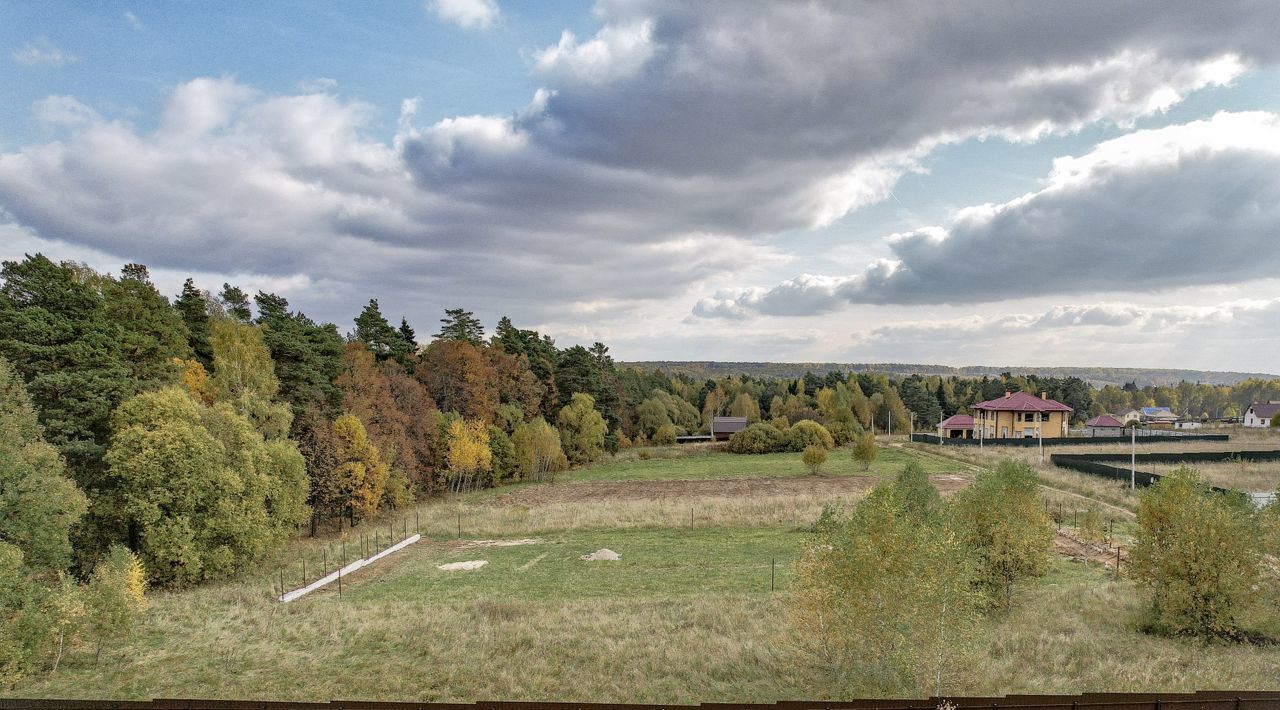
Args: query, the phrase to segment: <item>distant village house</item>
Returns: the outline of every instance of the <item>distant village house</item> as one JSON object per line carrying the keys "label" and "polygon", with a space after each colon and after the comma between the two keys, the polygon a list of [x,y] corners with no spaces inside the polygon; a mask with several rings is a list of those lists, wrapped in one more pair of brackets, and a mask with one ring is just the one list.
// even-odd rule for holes
{"label": "distant village house", "polygon": [[939,438],[953,438],[970,439],[974,438],[974,417],[964,414],[956,414],[939,423]]}
{"label": "distant village house", "polygon": [[1038,397],[1025,392],[1006,392],[1005,396],[976,404],[969,408],[975,413],[975,423],[980,438],[1062,438],[1068,436],[1068,424],[1073,408],[1060,402],[1047,398],[1047,392]]}
{"label": "distant village house", "polygon": [[1243,419],[1243,425],[1247,427],[1261,428],[1271,426],[1273,419],[1280,414],[1280,400],[1273,400],[1266,403],[1252,403],[1247,410]]}
{"label": "distant village house", "polygon": [[1109,414],[1105,414],[1092,418],[1085,422],[1085,435],[1090,437],[1103,436],[1120,436],[1123,432],[1125,426],[1124,422]]}
{"label": "distant village house", "polygon": [[713,417],[711,423],[711,436],[716,441],[727,441],[733,434],[743,430],[747,427],[747,417]]}

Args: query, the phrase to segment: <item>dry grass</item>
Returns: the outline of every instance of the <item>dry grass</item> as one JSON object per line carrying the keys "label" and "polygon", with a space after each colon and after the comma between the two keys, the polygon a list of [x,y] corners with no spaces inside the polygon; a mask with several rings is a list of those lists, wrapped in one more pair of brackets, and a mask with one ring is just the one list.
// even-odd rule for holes
{"label": "dry grass", "polygon": [[[1280,486],[1280,461],[1239,461],[1219,463],[1192,463],[1187,465],[1194,469],[1213,485],[1238,490],[1252,492],[1275,492]],[[1166,464],[1148,463],[1141,465],[1142,470],[1160,474],[1167,474],[1180,467],[1180,464]]]}
{"label": "dry grass", "polygon": [[[1280,664],[1280,646],[1208,645],[1189,640],[1149,636],[1136,628],[1144,603],[1131,581],[1113,581],[1099,566],[1059,561],[1051,574],[1037,584],[1021,589],[1014,610],[992,627],[985,659],[975,671],[983,675],[982,687],[1004,693],[1074,693],[1081,692],[1188,691],[1200,689],[1270,689],[1276,686]],[[1272,620],[1256,619],[1253,627],[1273,636],[1279,631]]]}
{"label": "dry grass", "polygon": [[981,450],[969,447],[939,447],[927,444],[914,443],[909,445],[911,450],[926,456],[944,456],[969,465],[974,470],[993,467],[1002,459],[1010,458],[1025,461],[1035,467],[1049,499],[1055,505],[1059,504],[1083,510],[1094,502],[1121,511],[1136,511],[1138,497],[1124,483],[1061,468],[1048,464],[1048,450],[1043,464],[1039,461],[1038,451],[1011,447],[993,447]]}
{"label": "dry grass", "polygon": [[[553,575],[527,583],[498,576],[489,592],[442,593],[424,579],[422,569],[405,566],[339,600],[330,594],[290,605],[274,604],[261,590],[235,583],[155,596],[153,612],[138,637],[109,650],[95,667],[89,649],[76,650],[57,674],[34,679],[9,692],[18,696],[143,698],[156,697],[227,697],[264,699],[541,700],[672,703],[833,699],[875,694],[878,689],[843,683],[841,674],[817,667],[796,651],[785,627],[785,592],[731,590],[717,572],[708,592],[696,574],[676,575],[670,587],[621,596],[583,591],[582,583],[555,587]],[[1047,577],[1019,586],[1013,611],[987,620],[964,682],[945,691],[954,694],[1054,693],[1274,688],[1280,647],[1202,645],[1192,641],[1146,636],[1135,629],[1143,603],[1131,582],[1111,580],[1098,566],[1059,560]],[[558,556],[535,555],[534,571]],[[537,548],[504,548],[512,554],[534,555]],[[904,695],[928,696],[929,687],[903,690]],[[628,533],[612,533],[628,546]]]}
{"label": "dry grass", "polygon": [[[30,697],[128,698],[195,697],[322,700],[331,698],[460,701],[487,699],[665,703],[845,698],[874,694],[878,689],[850,684],[850,675],[819,668],[795,649],[786,626],[786,592],[791,562],[803,547],[807,527],[833,492],[796,477],[779,495],[704,495],[676,501],[659,498],[568,499],[479,496],[418,507],[418,522],[431,539],[352,577],[341,600],[331,588],[286,606],[272,601],[276,572],[271,562],[237,580],[153,596],[153,610],[135,636],[109,648],[96,666],[90,649],[75,649],[55,675],[36,676],[1,694]],[[1280,646],[1211,646],[1144,635],[1135,628],[1143,601],[1130,581],[1112,581],[1099,566],[1057,559],[1049,576],[1019,586],[1013,611],[988,619],[964,683],[945,692],[968,695],[1274,687],[1280,665]],[[1131,495],[1100,479],[1044,467],[1045,498],[1080,511],[1094,504],[1092,495],[1131,508]],[[296,586],[300,556],[315,567],[324,549],[330,561],[341,552],[335,538],[296,541],[278,558],[292,563],[289,587]],[[912,445],[898,452],[932,460],[931,470],[961,471],[995,461],[981,456],[958,463]],[[537,545],[469,549],[453,541],[461,514],[463,538],[541,538]],[[624,554],[621,563],[584,563],[577,556],[605,545]],[[484,558],[491,563],[478,572],[443,573],[437,563]],[[413,513],[395,520],[362,526],[365,534],[414,527]],[[1277,638],[1280,626],[1251,616],[1253,629]],[[778,592],[768,592],[771,560],[778,560]],[[743,490],[744,481],[720,481],[725,490]],[[925,696],[932,690],[920,687],[904,694]],[[360,543],[348,533],[349,554]],[[656,486],[650,479],[624,485]]]}

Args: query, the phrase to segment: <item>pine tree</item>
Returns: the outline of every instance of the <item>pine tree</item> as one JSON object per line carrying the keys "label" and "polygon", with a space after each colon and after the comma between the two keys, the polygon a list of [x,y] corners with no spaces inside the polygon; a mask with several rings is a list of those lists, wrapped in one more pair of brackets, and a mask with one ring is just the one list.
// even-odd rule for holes
{"label": "pine tree", "polygon": [[197,360],[207,369],[211,368],[213,356],[210,340],[210,319],[207,300],[204,294],[195,287],[193,279],[187,278],[184,284],[182,292],[175,301],[174,306],[181,316],[187,328],[188,342]]}
{"label": "pine tree", "polygon": [[402,336],[387,320],[381,311],[377,299],[371,299],[355,320],[354,340],[361,343],[381,361],[393,356],[404,349]]}
{"label": "pine tree", "polygon": [[441,331],[434,336],[438,340],[448,340],[468,342],[473,345],[479,345],[483,342],[484,336],[483,327],[479,320],[475,318],[472,312],[461,308],[452,308],[445,311],[445,317],[441,319]]}
{"label": "pine tree", "polygon": [[301,312],[290,313],[287,300],[274,294],[260,292],[254,297],[258,310],[257,324],[261,327],[262,339],[270,354],[280,388],[280,395],[291,405],[295,421],[293,433],[300,433],[300,420],[307,411],[315,409],[327,416],[336,417],[341,409],[342,395],[334,380],[342,373],[343,340],[333,324],[318,325]]}
{"label": "pine tree", "polygon": [[248,295],[242,290],[225,282],[219,297],[220,302],[226,311],[228,316],[241,323],[248,323],[252,318]]}
{"label": "pine tree", "polygon": [[411,327],[406,318],[402,317],[402,320],[399,329],[400,338],[403,345],[407,346],[410,352],[416,352],[419,344],[416,339],[416,334],[413,328]]}
{"label": "pine tree", "polygon": [[111,435],[110,412],[137,389],[119,349],[124,332],[105,316],[101,295],[79,280],[75,271],[37,254],[19,262],[4,262],[0,274],[5,281],[0,288],[0,356],[7,359],[24,382],[45,431],[45,438],[62,452],[78,484],[89,491],[101,468],[101,459]]}
{"label": "pine tree", "polygon": [[122,356],[130,370],[130,377],[137,382],[137,389],[151,389],[176,384],[182,369],[173,361],[187,359],[191,354],[187,328],[180,315],[150,282],[147,268],[139,264],[128,264],[122,270],[121,279],[105,279],[103,285],[104,309],[105,316],[122,330],[121,345]]}

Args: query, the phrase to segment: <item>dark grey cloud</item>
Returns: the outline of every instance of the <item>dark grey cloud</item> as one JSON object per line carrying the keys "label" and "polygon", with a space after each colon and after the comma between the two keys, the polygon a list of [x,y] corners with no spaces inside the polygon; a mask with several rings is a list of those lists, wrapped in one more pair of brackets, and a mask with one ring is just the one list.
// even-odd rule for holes
{"label": "dark grey cloud", "polygon": [[[978,136],[1024,141],[1098,122],[1124,123],[1167,107],[1194,90],[1227,82],[1251,66],[1274,63],[1280,7],[1272,3],[934,3],[930,2],[730,3],[604,2],[597,8],[602,28],[592,37],[567,36],[532,56],[533,69],[547,86],[527,106],[508,116],[461,116],[418,127],[409,102],[394,141],[373,140],[366,132],[373,107],[338,99],[325,84],[298,96],[271,96],[227,78],[199,78],[177,87],[155,131],[144,132],[63,96],[39,108],[48,123],[60,125],[60,140],[0,154],[0,208],[35,235],[167,268],[286,277],[302,274],[330,283],[318,298],[399,290],[406,310],[462,303],[539,318],[570,306],[672,298],[709,278],[786,259],[766,239],[779,231],[823,225],[887,196],[895,181],[935,146]],[[918,236],[900,242],[901,258],[929,264]],[[791,287],[805,310],[823,305],[807,283]],[[744,305],[728,297],[723,308],[784,313],[798,306]],[[907,290],[885,271],[886,292]]]}
{"label": "dark grey cloud", "polygon": [[852,303],[891,304],[952,304],[1049,297],[1100,291],[1149,291],[1193,285],[1224,284],[1276,274],[1280,263],[1280,135],[1280,116],[1256,113],[1220,113],[1211,119],[1133,133],[1101,144],[1083,157],[1058,159],[1043,189],[1003,204],[977,206],[958,212],[952,224],[892,236],[888,242],[894,258],[877,261],[860,274],[849,276],[801,276],[772,288],[724,292],[698,302],[693,313],[707,317],[741,318],[751,314],[798,315],[827,311]]}

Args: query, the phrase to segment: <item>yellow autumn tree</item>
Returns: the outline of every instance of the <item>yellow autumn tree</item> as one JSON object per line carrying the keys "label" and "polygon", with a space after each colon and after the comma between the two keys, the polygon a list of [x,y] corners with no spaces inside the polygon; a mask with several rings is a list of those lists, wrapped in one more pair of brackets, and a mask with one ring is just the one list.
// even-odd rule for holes
{"label": "yellow autumn tree", "polygon": [[186,360],[175,358],[171,361],[182,371],[181,380],[183,386],[193,398],[207,406],[212,406],[217,397],[217,389],[212,383],[206,370],[200,362],[193,359]]}
{"label": "yellow autumn tree", "polygon": [[447,452],[446,456],[450,474],[452,490],[456,493],[477,487],[487,482],[487,476],[492,469],[492,451],[490,447],[488,427],[483,421],[455,419],[449,424],[446,440]]}
{"label": "yellow autumn tree", "polygon": [[365,518],[375,515],[382,500],[387,482],[389,470],[377,447],[371,443],[363,423],[353,415],[347,414],[336,419],[332,425],[338,464],[334,472],[334,487],[345,504],[346,511],[353,517]]}
{"label": "yellow autumn tree", "polygon": [[100,656],[104,642],[113,638],[126,638],[136,622],[148,608],[148,601],[145,596],[146,582],[145,572],[139,558],[123,545],[114,545],[103,560],[95,567],[87,588],[86,599],[88,625],[97,645],[95,659]]}
{"label": "yellow autumn tree", "polygon": [[[567,459],[562,450],[560,436],[543,418],[539,417],[533,421],[520,425],[513,434],[512,441],[515,450],[516,464],[522,481],[541,481],[551,479],[556,472],[564,470],[568,467]],[[637,442],[644,442],[644,434],[637,434]]]}

